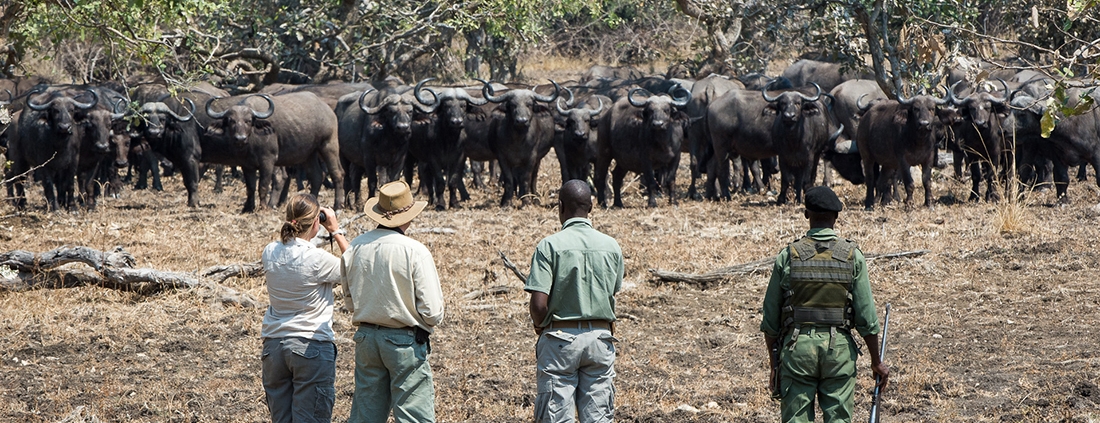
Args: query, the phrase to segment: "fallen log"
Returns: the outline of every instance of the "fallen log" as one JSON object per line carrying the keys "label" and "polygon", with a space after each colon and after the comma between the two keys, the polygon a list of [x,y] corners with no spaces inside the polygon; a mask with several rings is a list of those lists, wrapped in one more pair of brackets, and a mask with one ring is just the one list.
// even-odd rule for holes
{"label": "fallen log", "polygon": [[[700,274],[694,274],[654,269],[647,269],[655,278],[656,283],[680,282],[699,285],[705,289],[718,284],[732,277],[744,275],[771,268],[775,262],[775,256],[750,262],[731,266]],[[921,256],[929,252],[929,250],[912,251],[876,254],[865,254],[865,258],[868,262],[878,259],[886,259]]]}
{"label": "fallen log", "polygon": [[217,300],[224,304],[231,304],[251,308],[262,306],[249,295],[219,284],[229,277],[242,275],[251,276],[262,275],[262,266],[257,270],[258,263],[228,266],[218,266],[207,269],[197,276],[191,273],[163,271],[149,268],[132,268],[136,261],[132,255],[120,246],[106,252],[83,246],[64,246],[43,253],[15,250],[0,254],[0,291],[23,291],[37,289],[55,289],[92,285],[149,295],[169,290],[190,289],[204,298]]}

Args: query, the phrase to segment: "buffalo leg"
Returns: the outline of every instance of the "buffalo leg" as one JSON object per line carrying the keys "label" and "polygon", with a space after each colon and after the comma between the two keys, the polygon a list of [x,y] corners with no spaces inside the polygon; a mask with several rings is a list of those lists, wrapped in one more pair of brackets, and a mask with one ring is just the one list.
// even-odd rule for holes
{"label": "buffalo leg", "polygon": [[255,211],[256,207],[257,175],[257,169],[249,167],[242,167],[242,175],[245,181],[246,193],[246,200],[243,208],[242,209],[242,213],[250,213]]}
{"label": "buffalo leg", "polygon": [[607,180],[610,163],[610,158],[606,156],[610,153],[603,153],[605,154],[600,154],[596,164],[593,177],[596,190],[597,204],[603,207],[607,207],[607,197],[606,193],[607,189]]}
{"label": "buffalo leg", "polygon": [[[614,199],[613,200],[613,208],[623,208],[623,203],[621,197],[621,191],[624,179],[627,172],[622,166],[616,165],[615,169],[612,172],[612,186]],[[645,183],[649,183],[648,178]],[[655,205],[655,198],[654,201],[654,207]]]}
{"label": "buffalo leg", "polygon": [[199,168],[198,159],[185,161],[176,165],[181,169],[181,173],[187,194],[188,200],[188,207],[199,207],[198,187],[200,178],[199,173]]}

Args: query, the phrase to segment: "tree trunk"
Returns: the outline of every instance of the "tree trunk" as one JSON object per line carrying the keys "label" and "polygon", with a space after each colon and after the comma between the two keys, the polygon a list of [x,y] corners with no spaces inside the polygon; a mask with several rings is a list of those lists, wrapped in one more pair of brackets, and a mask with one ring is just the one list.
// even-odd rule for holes
{"label": "tree trunk", "polygon": [[[723,17],[711,15],[693,0],[675,0],[677,6],[685,15],[699,20],[706,27],[711,45],[711,58],[720,62],[724,62],[730,58],[733,44],[739,39],[741,27],[741,17],[735,12],[733,16]],[[732,34],[732,39],[727,37],[727,33]]]}

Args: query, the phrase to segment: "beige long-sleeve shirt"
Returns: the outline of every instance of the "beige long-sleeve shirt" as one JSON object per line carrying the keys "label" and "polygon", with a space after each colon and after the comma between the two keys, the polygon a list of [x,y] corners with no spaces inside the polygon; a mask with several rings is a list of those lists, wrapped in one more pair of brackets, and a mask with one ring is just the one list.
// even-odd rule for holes
{"label": "beige long-sleeve shirt", "polygon": [[441,322],[444,315],[444,306],[439,277],[430,251],[421,243],[394,230],[378,228],[356,237],[342,256],[342,283],[345,294],[345,305],[352,313],[352,321],[356,323],[367,323],[396,328],[418,326],[430,332]]}

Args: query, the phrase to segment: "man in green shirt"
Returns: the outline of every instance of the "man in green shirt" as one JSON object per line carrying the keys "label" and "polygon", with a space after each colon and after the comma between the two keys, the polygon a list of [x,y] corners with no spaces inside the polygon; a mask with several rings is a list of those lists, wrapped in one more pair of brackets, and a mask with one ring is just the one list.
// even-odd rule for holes
{"label": "man in green shirt", "polygon": [[562,230],[541,240],[533,256],[525,290],[531,293],[530,313],[538,339],[536,346],[538,392],[534,412],[536,422],[573,422],[576,413],[581,423],[611,422],[614,414],[613,388],[615,351],[613,333],[615,294],[620,290],[624,272],[624,264],[620,247],[614,239],[594,229],[587,217],[592,208],[591,190],[583,180],[569,180],[559,190],[559,219],[562,224]]}
{"label": "man in green shirt", "polygon": [[855,391],[857,347],[850,331],[854,328],[863,337],[871,357],[871,367],[881,389],[887,385],[889,368],[881,359],[878,340],[879,326],[867,273],[865,258],[855,243],[838,237],[833,228],[843,205],[830,188],[819,186],[807,190],[805,196],[805,215],[809,222],[810,229],[805,237],[790,244],[778,254],[764,299],[761,328],[770,354],[771,370],[769,385],[774,397],[781,399],[782,422],[814,422],[814,402],[819,400],[824,422],[851,422]]}

